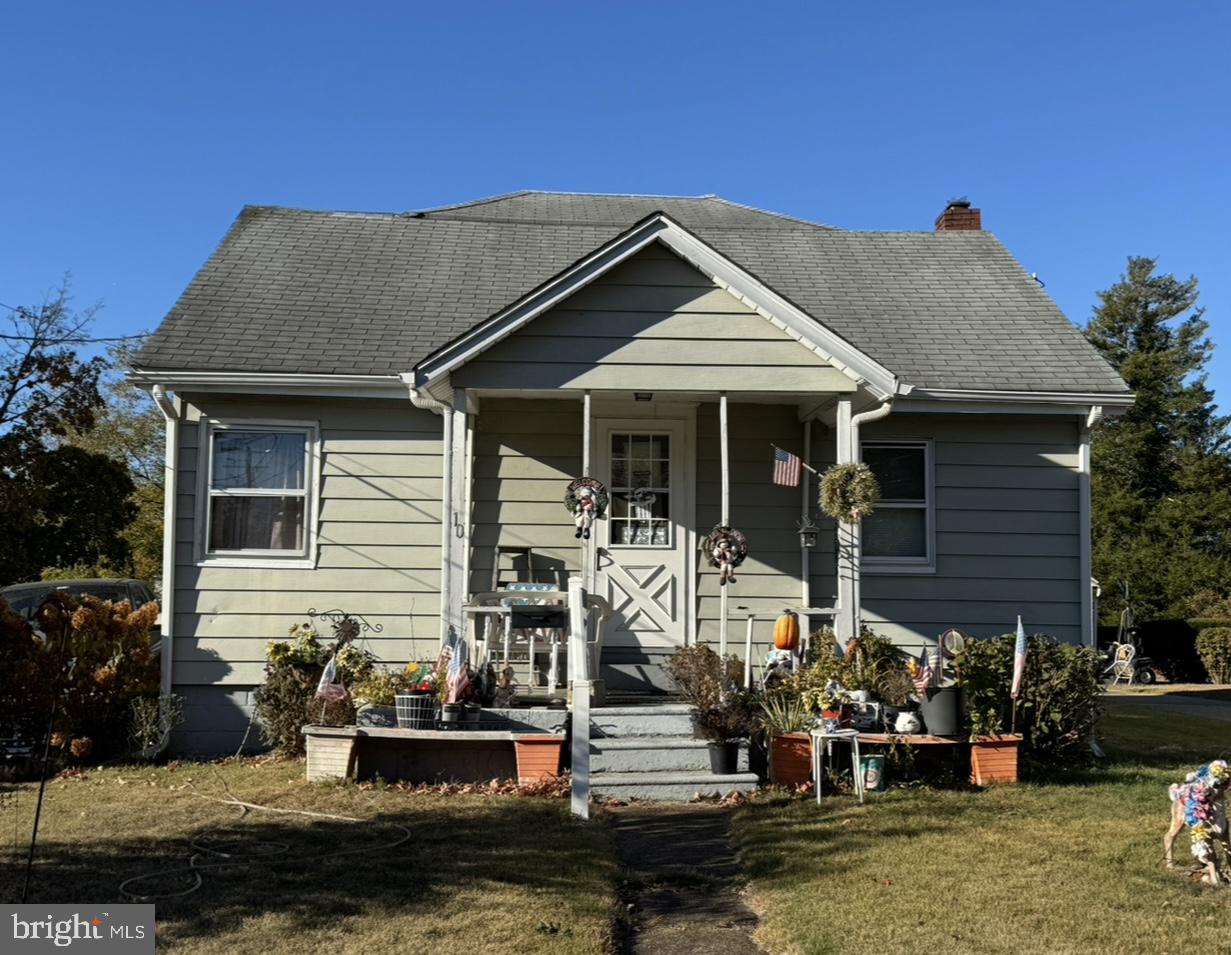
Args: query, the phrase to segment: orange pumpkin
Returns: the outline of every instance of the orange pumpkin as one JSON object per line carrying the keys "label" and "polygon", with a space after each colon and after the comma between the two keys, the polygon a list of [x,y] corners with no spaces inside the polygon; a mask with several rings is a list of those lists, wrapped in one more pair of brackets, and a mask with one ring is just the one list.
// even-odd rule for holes
{"label": "orange pumpkin", "polygon": [[799,620],[797,614],[787,611],[776,619],[773,634],[775,648],[779,650],[793,650],[798,646],[799,638]]}

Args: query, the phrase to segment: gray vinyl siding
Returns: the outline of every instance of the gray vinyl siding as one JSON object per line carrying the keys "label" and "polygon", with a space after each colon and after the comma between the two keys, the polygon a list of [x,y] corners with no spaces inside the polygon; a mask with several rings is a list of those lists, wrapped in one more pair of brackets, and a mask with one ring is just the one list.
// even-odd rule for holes
{"label": "gray vinyl siding", "polygon": [[[537,581],[567,586],[567,575],[579,569],[580,549],[574,535],[574,522],[562,502],[567,483],[582,472],[582,408],[580,400],[483,399],[473,438],[472,538],[471,543],[470,588],[473,593],[490,590],[495,545],[533,547]],[[503,558],[501,583],[526,578],[524,564],[515,564],[512,557]]]}
{"label": "gray vinyl siding", "polygon": [[[226,699],[241,698],[245,689],[261,682],[265,647],[270,640],[283,638],[290,626],[307,620],[306,611],[338,608],[361,615],[384,630],[364,636],[368,645],[381,659],[398,664],[425,653],[434,653],[439,639],[441,419],[404,401],[312,398],[285,399],[224,396],[189,396],[181,435],[176,540],[174,684],[193,706],[215,698],[201,692],[203,686],[227,687]],[[287,568],[197,566],[194,537],[199,513],[197,497],[198,467],[204,464],[198,444],[201,418],[316,421],[320,429],[321,465],[318,556],[315,568]]]}
{"label": "gray vinyl siding", "polygon": [[739,389],[768,392],[805,393],[854,390],[851,380],[660,244],[654,243],[451,374],[455,387],[504,388],[575,388],[663,391],[712,391],[726,380]]}
{"label": "gray vinyl siding", "polygon": [[[742,404],[732,400],[728,406],[730,454],[730,522],[749,539],[749,557],[737,572],[737,582],[729,586],[729,606],[772,612],[801,604],[801,554],[797,525],[801,512],[801,489],[772,484],[772,443],[797,454],[802,454],[803,430],[795,405]],[[696,526],[699,538],[705,536],[721,519],[721,476],[718,404],[711,401],[698,407]],[[718,643],[721,593],[717,571],[702,559],[698,560],[698,640]],[[810,559],[813,566],[832,564],[832,535],[822,535]],[[728,631],[732,651],[743,657],[745,622],[732,616]],[[773,622],[761,621],[754,626],[754,642],[763,649],[769,643]],[[813,424],[813,443],[827,440],[825,428]],[[813,480],[810,494],[814,499],[816,486]]]}
{"label": "gray vinyl siding", "polygon": [[864,618],[876,630],[904,643],[932,639],[951,626],[982,637],[1011,631],[1020,612],[1028,632],[1043,632],[1068,642],[1079,643],[1081,630],[1080,522],[1078,480],[1078,434],[1076,418],[1051,416],[932,415],[896,414],[863,429],[862,439],[925,438],[933,439],[936,505],[936,568],[933,574],[894,574],[864,571],[862,582]]}

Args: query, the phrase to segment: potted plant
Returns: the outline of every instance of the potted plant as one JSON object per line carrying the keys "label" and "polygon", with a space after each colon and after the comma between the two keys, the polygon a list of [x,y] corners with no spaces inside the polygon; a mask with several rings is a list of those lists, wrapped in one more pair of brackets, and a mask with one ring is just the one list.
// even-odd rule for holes
{"label": "potted plant", "polygon": [[676,652],[667,663],[668,671],[685,700],[695,708],[696,729],[709,743],[712,772],[728,776],[736,771],[740,741],[748,738],[757,729],[758,715],[754,695],[740,687],[742,664],[735,656],[721,657],[706,645],[696,645]]}
{"label": "potted plant", "polygon": [[770,779],[780,785],[792,786],[806,784],[811,776],[811,739],[808,733],[815,721],[810,708],[801,697],[785,692],[776,693],[762,701],[762,722],[770,739]]}
{"label": "potted plant", "polygon": [[397,723],[395,700],[398,689],[398,675],[383,668],[375,668],[352,686],[352,695],[357,707],[356,716],[356,724],[361,726],[384,727],[396,727]]}
{"label": "potted plant", "polygon": [[434,727],[436,718],[439,687],[441,682],[437,668],[429,664],[415,661],[407,664],[406,670],[399,680],[399,691],[395,697],[398,727],[411,729],[430,729]]}
{"label": "potted plant", "polygon": [[730,775],[738,772],[739,752],[741,743],[749,738],[759,727],[759,708],[754,694],[745,690],[731,688],[718,703],[697,712],[697,728],[708,741],[711,769],[715,774]]}
{"label": "potted plant", "polygon": [[1018,751],[1023,738],[1021,734],[1004,733],[1005,714],[1013,705],[1009,697],[1009,689],[1012,679],[1012,656],[1005,641],[970,641],[966,643],[960,656],[958,669],[966,706],[965,718],[969,731],[970,746],[971,782],[981,786],[991,783],[1013,783],[1018,781]]}

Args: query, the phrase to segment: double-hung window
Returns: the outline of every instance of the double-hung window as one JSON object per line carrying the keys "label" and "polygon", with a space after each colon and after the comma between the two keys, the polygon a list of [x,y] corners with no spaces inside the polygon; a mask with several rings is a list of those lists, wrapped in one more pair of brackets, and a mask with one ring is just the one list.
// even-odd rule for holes
{"label": "double-hung window", "polygon": [[313,544],[316,425],[264,424],[213,421],[206,430],[207,440],[203,557],[208,560],[245,559],[310,561]]}
{"label": "double-hung window", "polygon": [[862,443],[862,458],[877,478],[882,496],[873,513],[862,520],[862,564],[867,569],[930,571],[934,567],[933,522],[934,494],[931,470],[931,447],[928,441],[885,441]]}

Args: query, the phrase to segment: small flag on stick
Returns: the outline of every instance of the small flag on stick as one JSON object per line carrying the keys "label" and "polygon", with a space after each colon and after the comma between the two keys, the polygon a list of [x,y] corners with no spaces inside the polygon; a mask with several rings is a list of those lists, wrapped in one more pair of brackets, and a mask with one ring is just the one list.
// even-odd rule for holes
{"label": "small flag on stick", "polygon": [[1020,615],[1018,614],[1014,660],[1013,676],[1011,690],[1011,699],[1017,700],[1020,693],[1027,653],[1027,643],[1026,636]]}
{"label": "small flag on stick", "polygon": [[773,483],[777,485],[796,487],[800,484],[802,463],[799,457],[775,446],[773,477]]}
{"label": "small flag on stick", "polygon": [[922,695],[932,683],[933,673],[931,666],[927,649],[925,648],[917,664],[913,681],[917,692]]}

